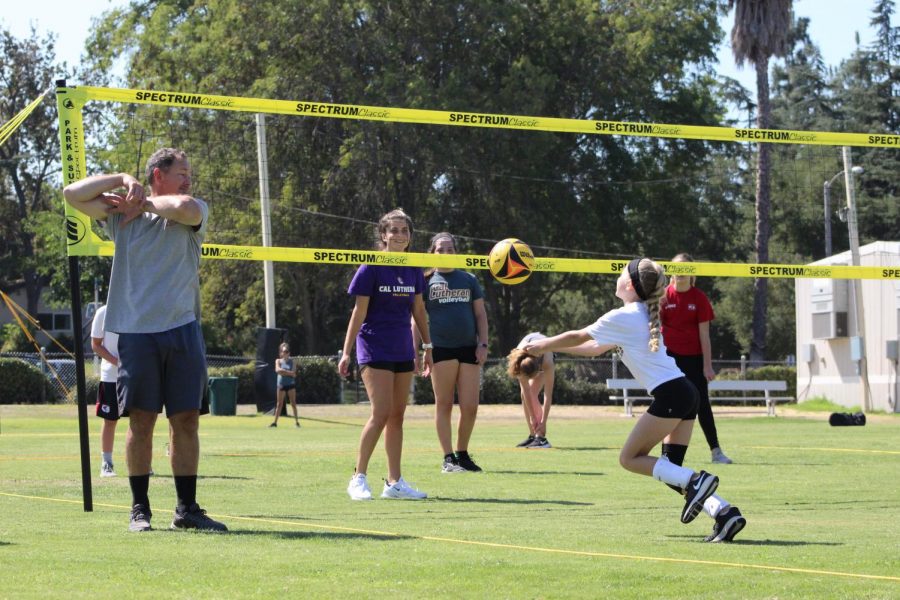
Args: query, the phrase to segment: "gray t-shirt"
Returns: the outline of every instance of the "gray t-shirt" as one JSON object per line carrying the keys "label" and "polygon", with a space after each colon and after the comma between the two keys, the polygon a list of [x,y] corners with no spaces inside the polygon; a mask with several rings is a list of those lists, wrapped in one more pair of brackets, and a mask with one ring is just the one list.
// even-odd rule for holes
{"label": "gray t-shirt", "polygon": [[122,227],[118,226],[123,216],[116,214],[108,216],[105,226],[106,231],[115,244],[115,249],[107,304],[106,329],[117,333],[157,333],[167,331],[200,319],[199,272],[201,249],[208,223],[208,206],[204,201],[197,199],[202,213],[202,222],[197,228],[165,219],[152,213],[146,213]]}

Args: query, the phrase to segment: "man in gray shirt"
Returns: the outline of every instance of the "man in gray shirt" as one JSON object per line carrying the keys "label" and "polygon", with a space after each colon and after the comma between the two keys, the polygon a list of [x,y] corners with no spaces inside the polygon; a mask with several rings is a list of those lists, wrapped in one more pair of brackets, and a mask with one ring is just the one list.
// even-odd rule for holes
{"label": "man in gray shirt", "polygon": [[79,211],[102,222],[115,245],[105,329],[119,334],[119,371],[116,392],[129,412],[130,426],[126,441],[126,453],[132,497],[130,531],[150,531],[151,510],[148,496],[153,432],[158,415],[165,408],[170,427],[171,442],[170,457],[178,500],[171,528],[226,531],[226,526],[208,517],[195,501],[199,454],[199,416],[206,379],[205,346],[200,328],[199,263],[208,220],[208,207],[204,201],[191,196],[191,166],[184,151],[163,147],[149,158],[146,170],[149,194],[138,180],[126,173],[91,176],[64,188],[65,200]]}

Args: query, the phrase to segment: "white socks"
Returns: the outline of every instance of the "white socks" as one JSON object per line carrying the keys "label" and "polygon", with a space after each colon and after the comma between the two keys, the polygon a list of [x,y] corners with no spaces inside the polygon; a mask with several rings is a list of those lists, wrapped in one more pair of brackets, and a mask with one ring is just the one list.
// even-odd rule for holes
{"label": "white socks", "polygon": [[102,452],[101,455],[102,461],[103,463],[112,464],[112,452]]}
{"label": "white socks", "polygon": [[714,518],[722,511],[726,509],[730,506],[729,502],[716,494],[712,494],[704,503],[703,509],[710,517]]}
{"label": "white socks", "polygon": [[676,486],[682,489],[687,488],[691,478],[695,474],[693,470],[675,464],[664,458],[661,458],[657,460],[652,473],[653,478],[665,483]]}

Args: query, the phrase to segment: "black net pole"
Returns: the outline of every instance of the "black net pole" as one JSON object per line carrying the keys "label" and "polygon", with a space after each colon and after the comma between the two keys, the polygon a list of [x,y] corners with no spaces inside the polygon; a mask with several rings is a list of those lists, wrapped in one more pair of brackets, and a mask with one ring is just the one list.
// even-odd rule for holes
{"label": "black net pole", "polygon": [[89,435],[87,413],[84,344],[82,317],[82,306],[80,290],[80,265],[78,256],[69,256],[69,263],[72,321],[73,325],[76,374],[76,390],[80,445],[83,498],[84,512],[92,512],[92,494]]}

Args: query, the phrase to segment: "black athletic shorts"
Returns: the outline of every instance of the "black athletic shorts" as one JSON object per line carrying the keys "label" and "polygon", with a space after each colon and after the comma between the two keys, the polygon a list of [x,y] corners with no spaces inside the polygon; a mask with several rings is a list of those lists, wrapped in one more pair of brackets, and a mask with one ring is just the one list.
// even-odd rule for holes
{"label": "black athletic shorts", "polygon": [[199,322],[194,321],[182,326],[160,333],[120,333],[118,343],[120,361],[117,388],[118,397],[128,409],[135,408],[150,412],[162,412],[164,407],[167,415],[190,410],[198,410],[203,414],[203,402],[207,381],[207,367],[204,343]]}
{"label": "black athletic shorts", "polygon": [[100,382],[98,389],[96,409],[96,416],[112,421],[116,421],[123,417],[129,416],[124,407],[124,403],[120,403],[117,397],[115,382]]}
{"label": "black athletic shorts", "polygon": [[296,384],[285,384],[287,385],[282,385],[278,386],[278,390],[281,391],[290,391],[296,389]]}
{"label": "black athletic shorts", "polygon": [[373,361],[359,365],[361,369],[368,367],[371,368],[390,371],[394,373],[402,373],[413,372],[415,369],[415,365],[414,361]]}
{"label": "black athletic shorts", "polygon": [[436,363],[448,360],[456,360],[464,364],[477,364],[476,351],[476,346],[470,346],[453,348],[441,347],[433,347],[433,362]]}
{"label": "black athletic shorts", "polygon": [[650,392],[654,399],[647,411],[651,415],[662,418],[678,418],[684,420],[692,420],[696,418],[699,401],[699,394],[695,386],[684,376],[661,384]]}

